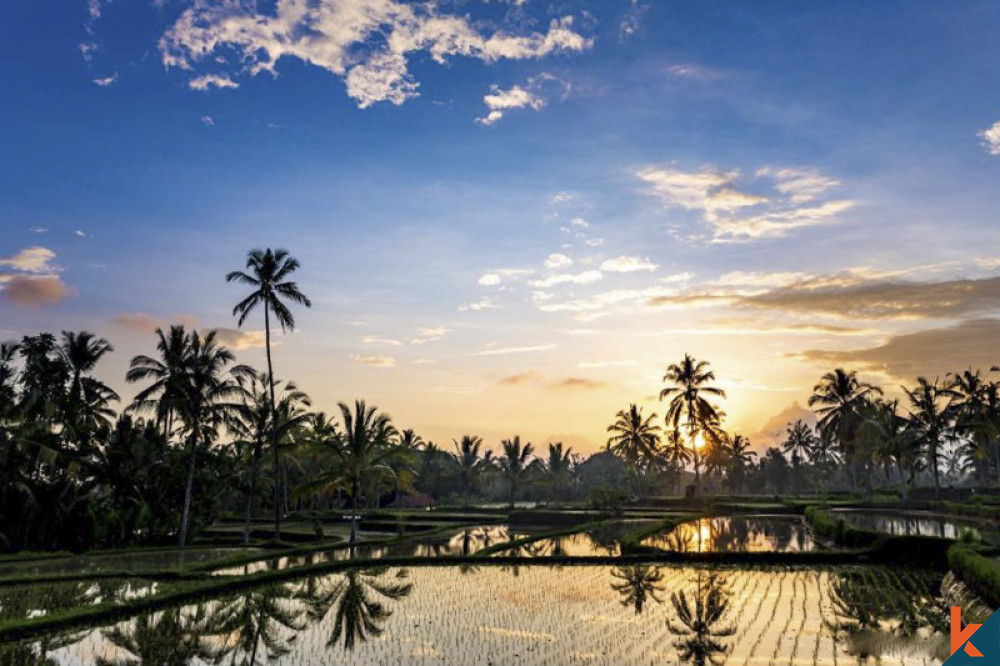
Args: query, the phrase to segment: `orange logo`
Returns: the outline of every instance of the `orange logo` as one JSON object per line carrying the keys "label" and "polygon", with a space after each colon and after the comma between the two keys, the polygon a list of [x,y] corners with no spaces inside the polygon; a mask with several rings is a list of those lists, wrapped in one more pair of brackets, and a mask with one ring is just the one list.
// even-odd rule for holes
{"label": "orange logo", "polygon": [[982,625],[980,624],[969,624],[962,630],[961,607],[957,606],[952,606],[950,610],[950,617],[951,621],[950,632],[950,640],[951,654],[953,655],[964,645],[964,650],[970,657],[982,657],[984,656],[969,640],[972,636]]}

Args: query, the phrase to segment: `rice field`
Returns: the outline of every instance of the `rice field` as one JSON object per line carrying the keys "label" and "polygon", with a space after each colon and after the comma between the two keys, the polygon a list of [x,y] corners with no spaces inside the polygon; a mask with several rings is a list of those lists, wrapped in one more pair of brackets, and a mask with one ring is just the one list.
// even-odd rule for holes
{"label": "rice field", "polygon": [[0,587],[0,621],[28,619],[55,612],[107,602],[118,602],[153,594],[163,587],[162,583],[141,580],[121,579],[103,579],[94,581],[73,581],[29,584]]}
{"label": "rice field", "polygon": [[0,577],[31,575],[50,575],[68,573],[83,573],[101,571],[122,571],[135,572],[160,570],[221,559],[239,554],[263,552],[256,548],[189,548],[126,552],[46,558],[40,558],[36,560],[17,560],[9,562],[0,562]]}
{"label": "rice field", "polygon": [[905,535],[914,536],[929,536],[953,539],[958,539],[964,529],[974,529],[983,540],[1000,546],[1000,531],[988,521],[971,519],[967,520],[920,512],[890,512],[850,509],[838,509],[831,512],[835,516],[844,520],[852,526],[899,536]]}
{"label": "rice field", "polygon": [[660,534],[649,536],[642,541],[643,545],[679,552],[799,552],[816,550],[817,547],[801,517],[775,515],[771,516],[742,516],[703,518],[683,523]]}
{"label": "rice field", "polygon": [[948,655],[947,603],[941,596],[941,575],[933,572],[875,567],[801,568],[713,568],[645,565],[618,566],[476,566],[376,567],[283,583],[133,618],[115,625],[42,641],[0,647],[0,663],[41,663],[78,666],[96,663],[154,664],[267,663],[294,665],[345,663],[370,666],[416,664],[559,666],[565,664],[640,666],[685,663],[702,665],[819,664],[938,664]]}

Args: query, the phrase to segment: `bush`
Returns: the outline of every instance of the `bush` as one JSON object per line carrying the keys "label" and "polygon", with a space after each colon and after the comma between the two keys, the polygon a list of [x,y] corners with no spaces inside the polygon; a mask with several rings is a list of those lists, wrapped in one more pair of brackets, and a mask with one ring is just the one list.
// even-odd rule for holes
{"label": "bush", "polygon": [[985,555],[985,550],[980,545],[959,542],[950,547],[947,554],[949,565],[956,576],[962,580],[969,588],[975,594],[995,608],[1000,606],[1000,564],[994,559]]}
{"label": "bush", "polygon": [[595,510],[606,516],[619,516],[623,513],[624,507],[628,501],[628,495],[619,489],[606,486],[602,486],[589,491],[587,501],[588,507]]}

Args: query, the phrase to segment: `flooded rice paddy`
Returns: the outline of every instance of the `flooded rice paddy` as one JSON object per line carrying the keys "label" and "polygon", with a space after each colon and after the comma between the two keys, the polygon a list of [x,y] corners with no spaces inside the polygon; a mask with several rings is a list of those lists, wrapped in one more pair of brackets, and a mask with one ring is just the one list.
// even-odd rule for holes
{"label": "flooded rice paddy", "polygon": [[942,516],[926,512],[893,512],[847,509],[837,509],[832,512],[836,517],[841,518],[854,527],[887,533],[892,535],[929,536],[953,539],[959,539],[963,530],[972,529],[984,540],[995,545],[1000,545],[1000,530],[988,521],[971,519],[966,520],[949,516]]}
{"label": "flooded rice paddy", "polygon": [[867,567],[811,568],[708,568],[643,564],[623,566],[426,566],[406,568],[372,567],[271,585],[134,617],[113,625],[30,642],[0,646],[0,663],[37,663],[79,666],[94,664],[224,664],[267,663],[297,665],[341,663],[376,666],[386,664],[518,665],[607,664],[637,666],[668,664],[844,664],[864,662],[888,664],[938,664],[948,655],[947,602],[941,597],[941,574],[920,570]]}
{"label": "flooded rice paddy", "polygon": [[29,619],[60,611],[110,602],[121,602],[154,594],[163,588],[163,583],[142,580],[122,579],[103,579],[92,581],[72,581],[29,584],[0,587],[0,621]]}
{"label": "flooded rice paddy", "polygon": [[641,544],[676,552],[802,552],[817,549],[803,519],[797,516],[771,515],[703,518],[683,523],[660,534],[653,535],[643,540]]}
{"label": "flooded rice paddy", "polygon": [[34,560],[20,560],[7,563],[0,561],[0,576],[47,575],[104,571],[126,571],[131,572],[152,571],[217,560],[236,555],[263,552],[255,548],[189,548],[184,550],[178,549],[141,551],[45,558]]}

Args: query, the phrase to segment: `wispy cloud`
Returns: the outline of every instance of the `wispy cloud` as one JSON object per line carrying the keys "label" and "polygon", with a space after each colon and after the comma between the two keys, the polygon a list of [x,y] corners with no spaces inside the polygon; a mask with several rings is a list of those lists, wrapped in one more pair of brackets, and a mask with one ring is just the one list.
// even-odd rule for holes
{"label": "wispy cloud", "polygon": [[111,86],[117,82],[119,77],[118,73],[116,72],[110,76],[92,79],[92,83],[100,87],[107,87]]}
{"label": "wispy cloud", "polygon": [[489,309],[500,309],[501,306],[497,305],[491,297],[484,297],[478,301],[459,306],[458,311],[476,311],[476,312]]}
{"label": "wispy cloud", "polygon": [[[237,350],[257,348],[264,348],[266,343],[266,335],[264,330],[246,330],[227,328],[212,328],[202,332],[214,331],[220,343]],[[272,346],[280,345],[281,341],[277,340],[272,337]]]}
{"label": "wispy cloud", "polygon": [[114,317],[113,323],[118,327],[145,334],[153,334],[157,328],[167,330],[171,324],[178,324],[193,328],[197,327],[198,321],[193,315],[181,314],[168,318],[155,316],[142,312],[124,313]]}
{"label": "wispy cloud", "polygon": [[476,356],[490,356],[529,353],[551,350],[556,348],[556,344],[539,344],[520,346],[488,346],[488,348],[473,354]]}
{"label": "wispy cloud", "polygon": [[541,279],[530,281],[529,285],[536,288],[548,288],[554,286],[565,284],[584,285],[591,284],[600,280],[604,277],[601,272],[597,270],[589,270],[574,274],[564,273],[551,275]]}
{"label": "wispy cloud", "polygon": [[190,89],[200,91],[207,91],[212,88],[221,89],[236,89],[240,85],[225,75],[205,74],[192,79],[187,83]]}
{"label": "wispy cloud", "polygon": [[619,257],[604,261],[600,266],[600,270],[605,272],[620,273],[627,273],[641,271],[656,271],[657,265],[653,263],[647,258],[643,258],[632,256],[619,256]]}
{"label": "wispy cloud", "polygon": [[349,358],[357,363],[371,367],[380,368],[392,368],[396,366],[396,361],[393,357],[385,356],[363,355],[358,355],[350,355]]}
{"label": "wispy cloud", "polygon": [[403,345],[401,341],[395,339],[382,337],[373,335],[366,335],[361,338],[362,343],[368,345],[398,346]]}

